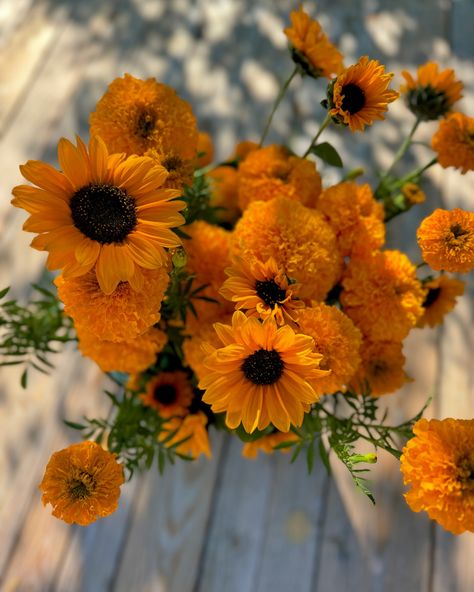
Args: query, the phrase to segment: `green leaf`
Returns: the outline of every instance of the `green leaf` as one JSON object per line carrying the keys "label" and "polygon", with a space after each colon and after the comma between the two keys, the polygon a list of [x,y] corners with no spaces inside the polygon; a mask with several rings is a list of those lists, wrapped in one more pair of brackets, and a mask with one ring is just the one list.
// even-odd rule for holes
{"label": "green leaf", "polygon": [[308,474],[311,474],[312,470],[314,466],[315,450],[315,446],[314,448],[315,441],[313,440],[309,445],[307,449],[307,453],[306,455]]}
{"label": "green leaf", "polygon": [[22,387],[22,388],[26,389],[27,387],[28,374],[28,370],[26,367],[21,376],[20,383]]}
{"label": "green leaf", "polygon": [[327,142],[323,142],[323,143],[313,146],[310,151],[312,153],[331,166],[342,168],[343,164],[342,160],[338,152],[332,145]]}
{"label": "green leaf", "polygon": [[318,446],[320,457],[329,475],[330,473],[331,475],[331,470],[328,452],[327,451],[321,439],[319,439]]}
{"label": "green leaf", "polygon": [[72,429],[81,430],[85,429],[86,426],[83,425],[78,423],[72,422],[67,420],[63,420],[63,423]]}

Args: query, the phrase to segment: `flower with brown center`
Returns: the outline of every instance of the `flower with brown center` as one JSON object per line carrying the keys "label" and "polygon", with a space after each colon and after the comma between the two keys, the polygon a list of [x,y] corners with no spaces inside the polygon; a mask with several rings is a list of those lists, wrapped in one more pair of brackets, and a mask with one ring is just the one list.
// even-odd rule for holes
{"label": "flower with brown center", "polygon": [[452,113],[440,122],[438,130],[434,135],[432,139],[432,145],[433,149],[437,154],[437,159],[440,165],[445,168],[452,167],[460,169],[462,174],[474,170],[474,118],[468,116],[461,113]]}
{"label": "flower with brown center", "polygon": [[157,269],[167,264],[168,256],[165,248],[180,246],[180,240],[171,229],[182,224],[184,219],[179,212],[186,206],[183,201],[171,201],[181,193],[175,190],[161,188],[167,177],[166,170],[149,158],[133,156],[126,159],[123,154],[110,155],[101,138],[92,138],[88,149],[78,137],[77,147],[63,137],[58,144],[58,156],[62,171],[58,171],[46,163],[30,160],[20,169],[24,177],[38,187],[21,185],[14,188],[12,204],[28,211],[30,215],[23,227],[26,231],[39,233],[30,244],[36,249],[49,252],[47,263],[48,269],[62,269],[64,279],[85,274],[94,268],[101,290],[110,295],[121,281],[129,282],[136,291],[143,289],[143,269]]}
{"label": "flower with brown center", "polygon": [[191,384],[186,373],[181,371],[175,371],[173,372],[161,372],[156,376],[150,379],[146,386],[146,392],[140,395],[143,404],[157,410],[161,417],[169,418],[175,416],[183,416],[187,414],[193,397],[193,392]]}
{"label": "flower with brown center", "polygon": [[451,272],[465,273],[474,268],[474,213],[457,208],[452,211],[437,209],[429,216],[423,220],[417,231],[417,240],[422,253],[423,259],[434,270],[445,270]]}
{"label": "flower with brown center", "polygon": [[91,441],[85,441],[70,446],[53,454],[48,463],[42,481],[39,486],[42,493],[42,501],[44,505],[52,504],[54,516],[70,524],[75,523],[84,527],[100,518],[110,515],[117,509],[120,495],[120,487],[124,482],[123,467],[118,463],[114,455],[104,449],[96,443]]}
{"label": "flower with brown center", "polygon": [[464,282],[440,274],[440,276],[423,283],[423,287],[427,290],[426,296],[423,305],[424,313],[417,323],[417,327],[423,327],[427,325],[433,327],[443,322],[444,316],[455,307],[457,297],[463,295],[465,286]]}
{"label": "flower with brown center", "polygon": [[462,96],[463,83],[455,79],[455,75],[454,70],[450,69],[439,71],[439,67],[437,63],[433,62],[428,62],[418,68],[416,81],[408,71],[402,71],[402,76],[405,78],[406,84],[401,86],[400,91],[406,95],[407,104],[410,110],[421,120],[435,120],[446,115],[450,111],[452,107]]}
{"label": "flower with brown center", "polygon": [[232,267],[226,269],[226,273],[229,277],[224,283],[220,292],[225,298],[235,303],[236,310],[244,310],[247,316],[259,316],[262,320],[272,315],[276,320],[278,325],[288,322],[296,322],[298,315],[298,310],[304,307],[304,303],[296,297],[300,285],[289,281],[282,269],[278,267],[274,259],[270,258],[264,264],[255,258],[248,262],[240,258],[235,258]]}
{"label": "flower with brown center", "polygon": [[340,123],[348,125],[351,131],[363,131],[366,125],[372,125],[375,120],[383,120],[389,104],[398,98],[399,92],[388,89],[393,73],[385,73],[385,67],[376,60],[371,60],[366,56],[362,56],[357,64],[351,66],[342,72],[328,87],[329,114]]}
{"label": "flower with brown center", "polygon": [[198,387],[206,391],[203,397],[204,402],[210,404],[214,413],[226,412],[226,423],[232,430],[242,424],[246,432],[251,433],[257,429],[262,430],[272,424],[280,431],[288,432],[291,424],[300,427],[305,411],[319,398],[310,384],[312,380],[328,373],[317,368],[322,356],[313,352],[313,341],[311,337],[296,333],[287,324],[279,328],[272,317],[268,317],[263,323],[255,318],[248,318],[238,310],[232,317],[232,326],[216,323],[214,327],[223,346],[217,348],[205,343],[206,358]]}
{"label": "flower with brown center", "polygon": [[[166,438],[165,447],[175,447],[176,452],[190,457],[196,460],[202,453],[210,459],[212,455],[207,426],[208,420],[205,414],[201,410],[200,412],[188,414],[184,417],[172,417],[166,423],[162,432],[160,432],[158,439],[163,442]],[[170,439],[169,436],[174,433]]]}
{"label": "flower with brown center", "polygon": [[418,512],[423,510],[427,512],[430,518],[436,521],[445,529],[454,534],[460,534],[466,531],[474,532],[474,419],[459,419],[429,420],[422,418],[413,427],[414,436],[406,445],[400,460],[400,468],[404,478],[404,483],[410,486],[410,490],[405,494],[405,499],[412,510]]}
{"label": "flower with brown center", "polygon": [[306,74],[315,78],[323,76],[330,78],[334,75],[340,74],[343,69],[343,56],[339,51],[329,40],[318,21],[310,18],[301,5],[299,11],[292,11],[290,15],[292,26],[284,29],[284,32],[291,44],[292,50],[292,59],[302,70]]}

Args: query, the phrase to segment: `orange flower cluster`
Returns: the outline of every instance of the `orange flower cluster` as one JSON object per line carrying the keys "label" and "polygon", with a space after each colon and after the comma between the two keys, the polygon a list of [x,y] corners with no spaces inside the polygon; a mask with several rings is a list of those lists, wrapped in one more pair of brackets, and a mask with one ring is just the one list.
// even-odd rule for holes
{"label": "orange flower cluster", "polygon": [[[404,369],[403,342],[413,328],[439,324],[465,290],[461,281],[442,275],[418,276],[419,270],[401,250],[384,249],[387,220],[426,200],[420,185],[422,168],[402,177],[394,171],[420,121],[443,118],[431,144],[442,167],[453,166],[466,173],[474,163],[472,118],[451,111],[463,88],[452,70],[440,71],[434,62],[419,67],[417,79],[403,71],[406,84],[401,90],[417,119],[413,131],[374,190],[351,172],[332,185],[324,181],[313,157],[340,167],[340,157],[330,144],[317,142],[327,126],[335,123],[356,132],[382,119],[399,93],[388,88],[394,75],[366,55],[348,67],[319,24],[301,8],[290,15],[292,26],[284,29],[296,67],[276,101],[260,143],[241,141],[228,159],[216,165],[211,137],[199,131],[190,105],[167,86],[153,79],[141,80],[128,74],[113,81],[90,117],[90,144],[62,139],[58,145],[59,171],[44,162],[30,161],[20,168],[30,185],[15,186],[12,204],[29,212],[23,229],[36,234],[31,246],[48,253],[47,268],[62,271],[54,280],[66,314],[73,319],[81,353],[95,360],[103,371],[129,373],[124,402],[132,401],[141,414],[133,431],[141,436],[150,417],[152,448],[145,462],[171,454],[193,459],[212,455],[208,430],[213,423],[239,435],[246,443],[242,453],[249,458],[293,445],[302,448],[308,440],[305,428],[330,413],[320,398],[342,393],[348,403],[394,392],[410,379]],[[474,467],[472,422],[421,420],[404,452],[401,469],[412,488],[406,499],[414,510],[424,509],[453,533],[473,529],[472,478]],[[84,525],[115,510],[124,473],[114,456],[90,441],[53,454],[42,483],[43,501],[52,504],[54,516]],[[329,78],[324,105],[328,113],[308,150],[301,156],[281,144],[263,145],[272,117],[290,82],[297,74]],[[416,236],[425,262],[437,271],[466,272],[474,268],[474,212],[437,210],[423,221]]]}

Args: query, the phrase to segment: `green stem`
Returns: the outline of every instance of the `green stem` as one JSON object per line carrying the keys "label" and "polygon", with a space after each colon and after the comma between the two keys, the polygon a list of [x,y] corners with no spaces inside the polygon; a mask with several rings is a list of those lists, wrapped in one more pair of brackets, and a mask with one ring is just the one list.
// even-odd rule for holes
{"label": "green stem", "polygon": [[424,166],[414,170],[404,177],[398,180],[392,187],[395,188],[401,187],[406,183],[410,181],[415,178],[419,177],[421,174],[432,166],[437,163],[437,159],[438,158],[434,157]]}
{"label": "green stem", "polygon": [[382,175],[382,179],[386,178],[392,171],[396,165],[402,158],[405,154],[412,143],[412,139],[422,119],[417,118],[409,134],[400,147],[396,154],[392,163],[387,171]]}
{"label": "green stem", "polygon": [[318,140],[322,133],[331,122],[332,120],[331,116],[328,114],[325,119],[322,123],[318,131],[311,142],[308,148],[304,154],[302,158],[306,158],[311,151],[311,150]]}
{"label": "green stem", "polygon": [[260,148],[264,142],[271,125],[273,117],[285,94],[291,82],[298,72],[298,68],[295,67],[288,79],[284,83],[280,90],[278,95],[275,101],[271,112],[268,119],[259,144]]}

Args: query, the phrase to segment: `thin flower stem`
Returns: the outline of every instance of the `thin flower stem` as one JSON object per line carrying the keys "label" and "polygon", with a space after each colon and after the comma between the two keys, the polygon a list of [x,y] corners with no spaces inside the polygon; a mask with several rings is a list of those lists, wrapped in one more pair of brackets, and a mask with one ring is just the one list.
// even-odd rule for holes
{"label": "thin flower stem", "polygon": [[294,77],[295,77],[298,72],[298,68],[295,67],[288,79],[284,83],[280,90],[278,95],[275,101],[271,112],[268,119],[259,144],[260,148],[264,142],[271,125],[273,117],[285,94]]}
{"label": "thin flower stem", "polygon": [[308,148],[304,154],[302,158],[306,158],[311,151],[311,150],[316,143],[319,138],[328,125],[331,123],[332,119],[330,115],[328,114],[323,122],[320,127],[318,131],[311,142],[311,143]]}
{"label": "thin flower stem", "polygon": [[396,154],[392,163],[386,172],[381,177],[382,180],[388,176],[392,171],[396,165],[402,158],[405,154],[412,143],[412,139],[418,127],[421,122],[421,119],[417,118],[409,134],[400,147]]}
{"label": "thin flower stem", "polygon": [[419,168],[414,170],[404,177],[398,180],[393,186],[395,189],[402,186],[413,179],[418,177],[425,171],[438,162],[436,156],[434,158],[430,160],[427,164]]}

